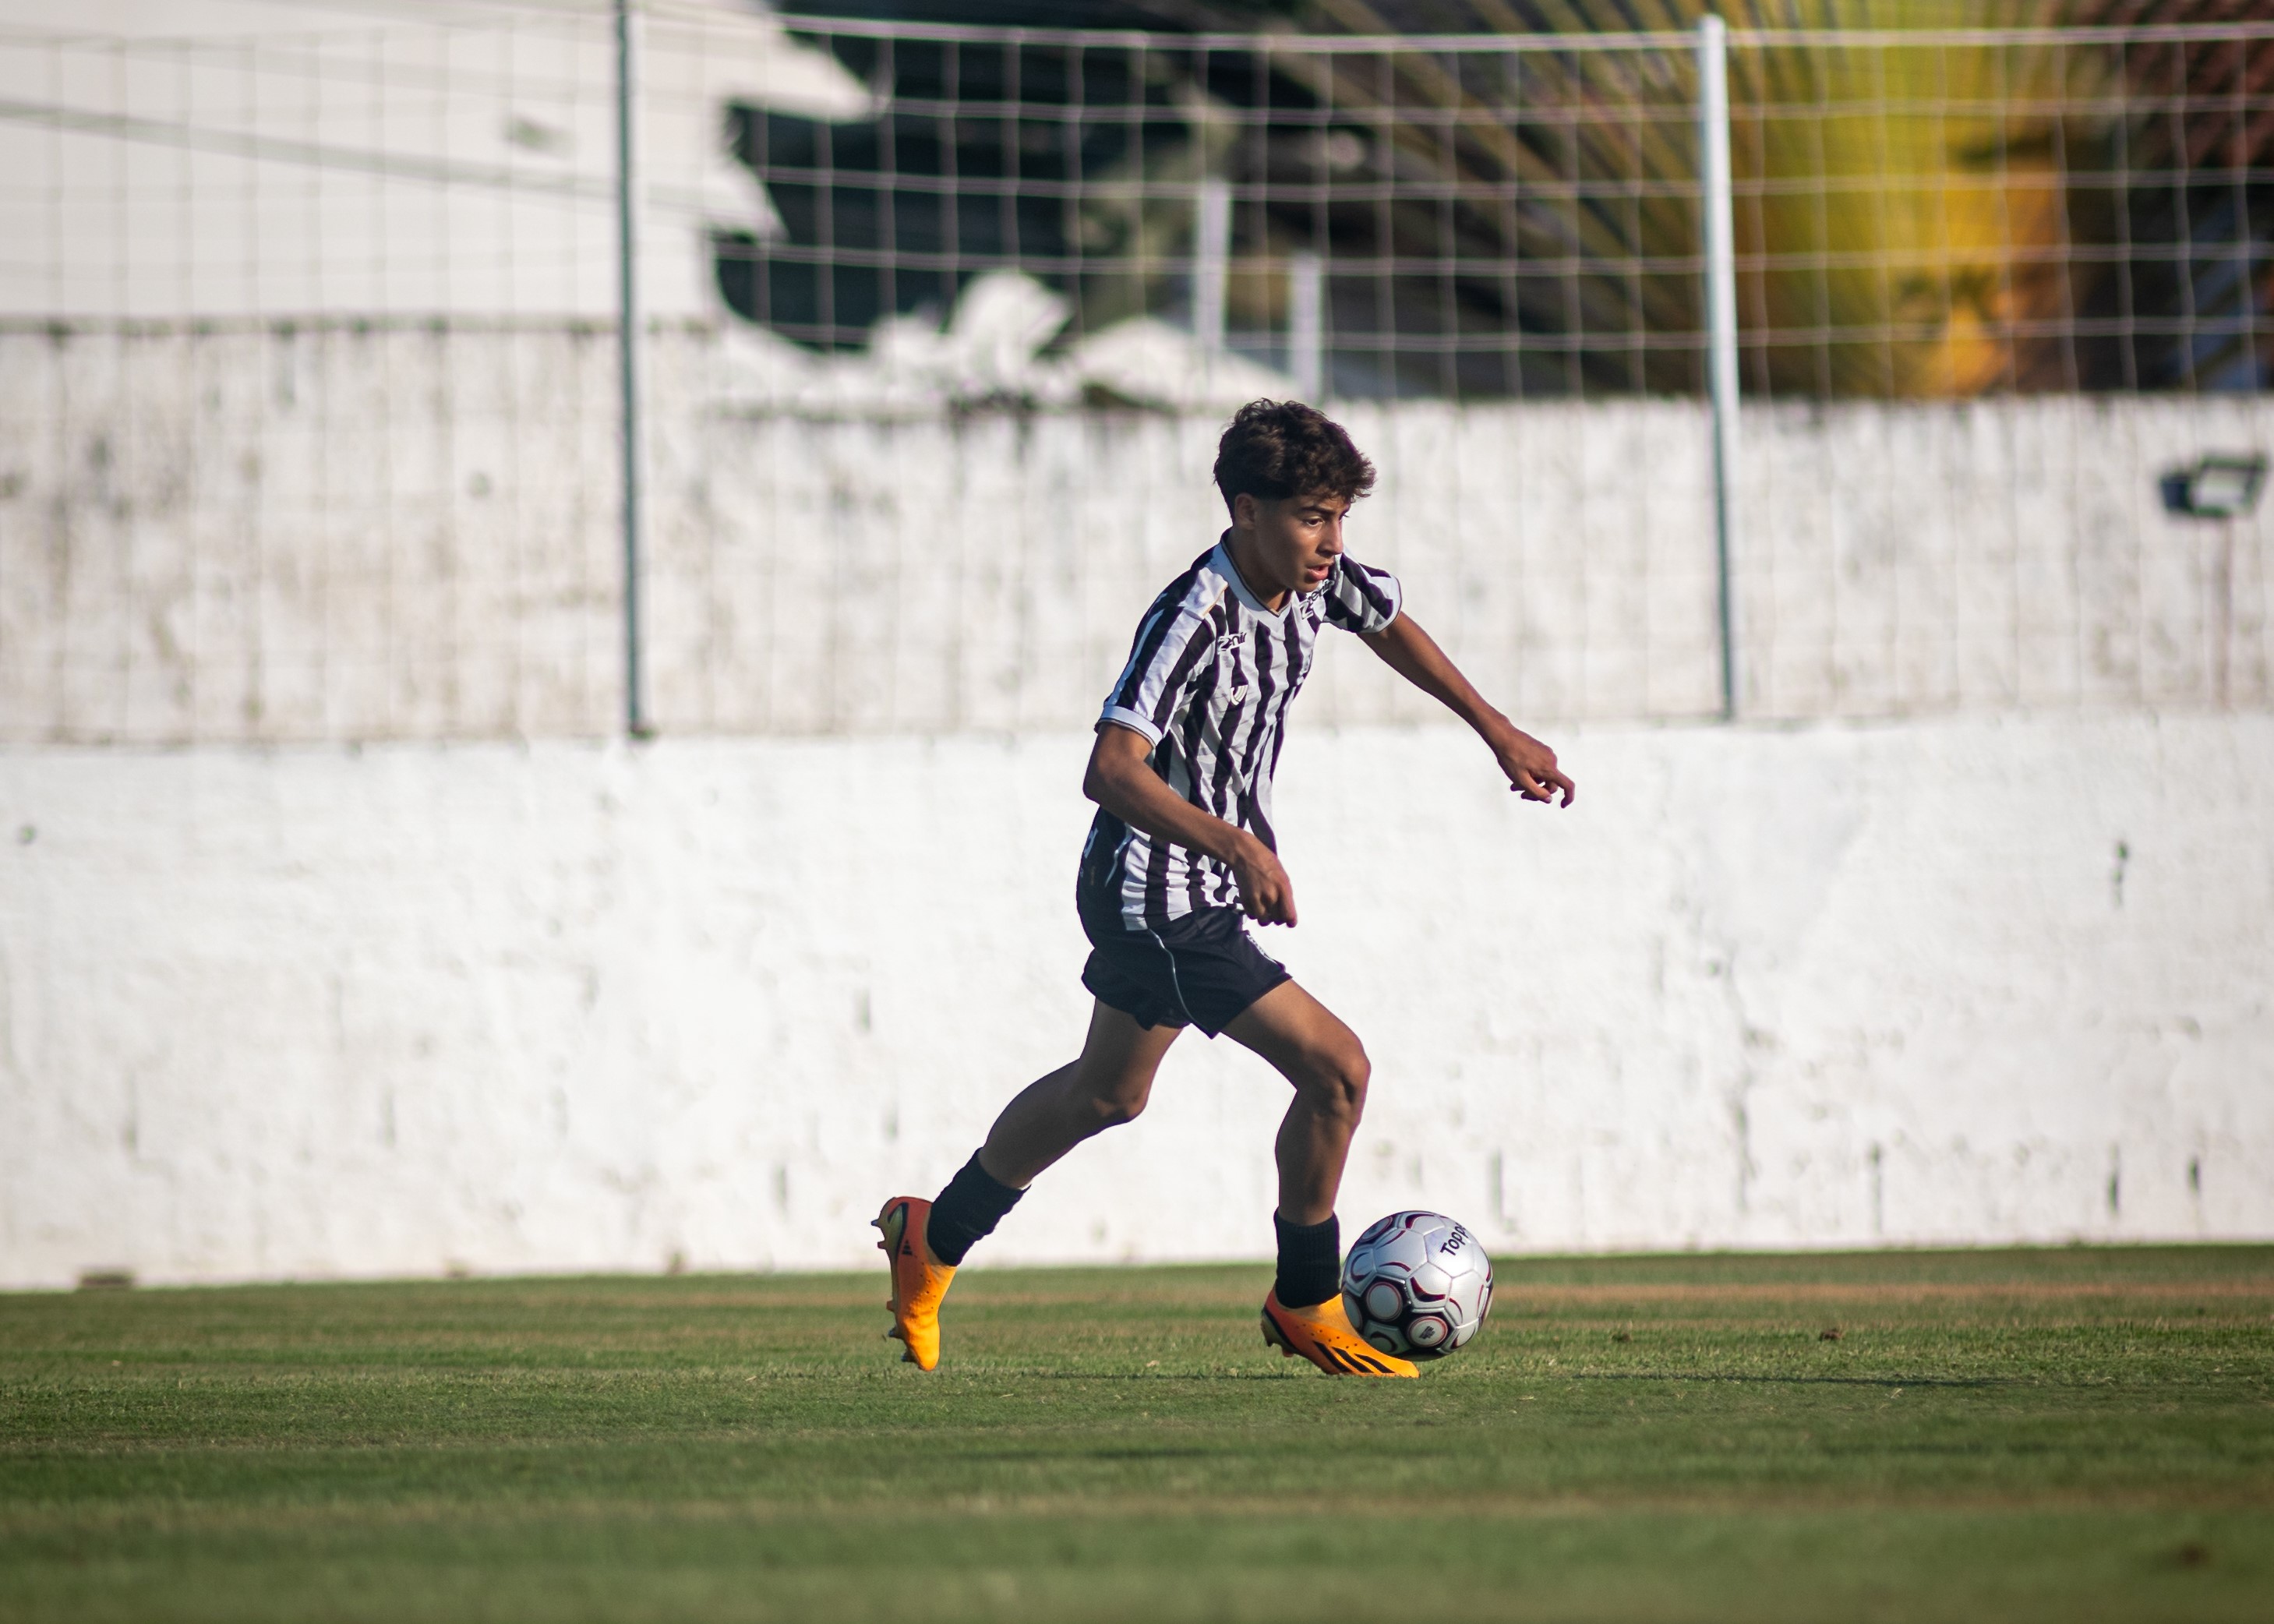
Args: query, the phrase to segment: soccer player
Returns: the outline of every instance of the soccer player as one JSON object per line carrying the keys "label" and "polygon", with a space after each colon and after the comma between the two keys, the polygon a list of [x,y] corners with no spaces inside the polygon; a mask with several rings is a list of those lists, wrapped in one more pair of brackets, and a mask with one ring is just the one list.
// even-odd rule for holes
{"label": "soccer player", "polygon": [[1140,624],[1130,658],[1103,707],[1082,789],[1098,808],[1081,859],[1075,902],[1093,950],[1081,977],[1096,1001],[1081,1055],[1019,1093],[936,1200],[893,1197],[875,1221],[891,1262],[892,1328],[907,1360],[930,1372],[939,1360],[939,1308],[956,1268],[1043,1173],[1084,1140],[1141,1113],[1162,1058],[1186,1026],[1231,1036],[1279,1070],[1295,1094],[1276,1139],[1277,1274],[1261,1310],[1265,1340],[1332,1374],[1413,1377],[1413,1365],[1371,1348],[1352,1329],[1341,1305],[1336,1195],[1368,1087],[1369,1061],[1357,1036],[1254,943],[1246,923],[1293,927],[1299,916],[1291,879],[1276,856],[1270,793],[1288,708],[1309,672],[1321,625],[1355,633],[1383,662],[1470,725],[1525,800],[1569,806],[1576,792],[1551,751],[1487,703],[1402,605],[1400,583],[1344,553],[1344,519],[1375,473],[1344,429],[1306,404],[1259,401],[1241,409],[1222,437],[1214,473],[1231,520],[1219,541],[1159,594]]}

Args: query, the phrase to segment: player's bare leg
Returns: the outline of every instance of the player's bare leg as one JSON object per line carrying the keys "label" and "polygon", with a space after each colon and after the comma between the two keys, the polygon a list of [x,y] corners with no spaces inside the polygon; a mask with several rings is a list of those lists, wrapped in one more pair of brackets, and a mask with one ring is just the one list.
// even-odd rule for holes
{"label": "player's bare leg", "polygon": [[1370,1063],[1356,1034],[1299,984],[1289,980],[1265,994],[1226,1026],[1224,1033],[1271,1064],[1293,1086],[1296,1096],[1283,1121],[1276,1141],[1280,1215],[1292,1224],[1313,1225],[1332,1215],[1350,1146],[1361,1118],[1370,1077]]}
{"label": "player's bare leg", "polygon": [[1304,1274],[1309,1287],[1291,1294],[1315,1300],[1283,1304],[1277,1282],[1261,1311],[1264,1337],[1288,1357],[1302,1357],[1329,1373],[1381,1377],[1418,1377],[1414,1365],[1369,1347],[1349,1324],[1336,1282],[1339,1259],[1332,1222],[1337,1196],[1352,1138],[1362,1116],[1371,1066],[1356,1034],[1291,980],[1265,994],[1225,1028],[1225,1033],[1270,1063],[1296,1089],[1276,1139],[1283,1282],[1288,1278],[1290,1238],[1323,1249]]}
{"label": "player's bare leg", "polygon": [[[1143,1027],[1124,1012],[1097,1004],[1081,1056],[1023,1089],[999,1116],[975,1163],[957,1178],[993,1192],[993,1207],[1005,1210],[1035,1177],[1088,1138],[1134,1118],[1144,1108],[1161,1060],[1180,1029],[1168,1026]],[[954,1261],[945,1261],[932,1245],[933,1202],[905,1195],[888,1200],[875,1223],[892,1266],[893,1326],[885,1335],[904,1342],[904,1359],[928,1372],[937,1365],[940,1342],[938,1310],[971,1237],[961,1233],[941,1241]]]}
{"label": "player's bare leg", "polygon": [[1161,1061],[1182,1028],[1164,1026],[1141,1026],[1132,1015],[1096,1002],[1084,1050],[1075,1061],[1040,1079],[1015,1097],[998,1117],[979,1155],[983,1168],[1001,1184],[1020,1190],[1083,1141],[1109,1128],[1129,1123],[1143,1111]]}

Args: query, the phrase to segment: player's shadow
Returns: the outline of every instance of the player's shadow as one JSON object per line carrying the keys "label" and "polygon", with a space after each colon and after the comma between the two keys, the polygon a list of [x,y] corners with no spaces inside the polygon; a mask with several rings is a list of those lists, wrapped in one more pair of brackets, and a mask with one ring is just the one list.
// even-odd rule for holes
{"label": "player's shadow", "polygon": [[980,1461],[1058,1463],[1095,1461],[1154,1461],[1177,1459],[1219,1459],[1239,1453],[1236,1450],[1194,1447],[1138,1447],[1100,1449],[1078,1447],[1065,1449],[1003,1449],[962,1453],[958,1458]]}
{"label": "player's shadow", "polygon": [[2044,1385],[2027,1378],[2007,1377],[1958,1378],[1954,1377],[1785,1375],[1684,1372],[1573,1372],[1566,1379],[1573,1380],[1657,1382],[1687,1381],[1703,1383],[1773,1385],[1839,1385],[1885,1388],[1939,1387],[1949,1388],[1984,1388]]}

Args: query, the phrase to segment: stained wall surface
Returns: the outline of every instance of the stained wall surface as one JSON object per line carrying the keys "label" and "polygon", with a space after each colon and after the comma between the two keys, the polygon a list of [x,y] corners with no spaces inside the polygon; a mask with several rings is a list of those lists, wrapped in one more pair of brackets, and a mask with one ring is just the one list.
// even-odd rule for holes
{"label": "stained wall surface", "polygon": [[[969,1152],[1007,1092],[1068,1056],[1086,1019],[1071,892],[1085,736],[1068,730],[1003,738],[834,738],[149,750],[11,747],[0,775],[0,1285],[64,1284],[86,1268],[129,1267],[150,1281],[600,1268],[862,1267],[882,1197],[935,1188]],[[1515,805],[1472,739],[1442,728],[1297,726],[1282,775],[1287,853],[1305,922],[1271,944],[1369,1043],[1376,1088],[1341,1208],[1352,1222],[1412,1202],[1449,1209],[1508,1250],[2274,1236],[2274,718],[2124,716],[1770,727],[1590,726],[1553,731],[1584,791],[1568,813]],[[1261,1256],[1269,1246],[1270,1136],[1284,1089],[1243,1051],[1188,1036],[1171,1054],[1150,1112],[1043,1182],[982,1256],[998,1261]]]}
{"label": "stained wall surface", "polygon": [[[375,324],[0,333],[0,741],[180,743],[605,737],[622,725],[615,342],[606,331]],[[751,335],[692,326],[654,335],[644,643],[651,718],[678,734],[920,733],[1077,729],[1118,665],[1141,606],[1222,527],[1208,476],[1221,413],[783,407],[783,357]],[[2035,398],[1973,403],[1748,407],[1736,577],[1740,689],[1747,715],[1780,719],[2274,707],[2269,588],[2274,504],[2232,522],[2174,517],[2159,502],[2159,478],[2207,455],[2274,447],[2274,408],[2263,398]],[[1706,420],[1695,402],[1354,405],[1343,414],[1382,473],[1350,531],[1357,555],[1407,576],[1413,609],[1488,690],[1524,714],[1564,719],[1702,718],[1720,710],[1719,633]],[[1427,703],[1370,669],[1331,674],[1309,698],[1319,719],[1346,724],[1426,720]]]}

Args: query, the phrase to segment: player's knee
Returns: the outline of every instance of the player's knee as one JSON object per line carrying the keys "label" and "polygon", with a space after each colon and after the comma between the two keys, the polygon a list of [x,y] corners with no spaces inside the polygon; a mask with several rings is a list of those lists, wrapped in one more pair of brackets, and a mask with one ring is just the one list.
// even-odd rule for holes
{"label": "player's knee", "polygon": [[1089,1095],[1088,1102],[1092,1119],[1099,1130],[1122,1125],[1133,1121],[1143,1112],[1148,1101],[1149,1089],[1118,1089],[1096,1092]]}
{"label": "player's knee", "polygon": [[1353,1124],[1362,1116],[1371,1077],[1371,1063],[1362,1048],[1353,1041],[1347,1055],[1341,1060],[1337,1072],[1339,1093],[1345,1112]]}
{"label": "player's knee", "polygon": [[1370,1079],[1371,1064],[1361,1045],[1353,1037],[1345,1044],[1335,1046],[1309,1057],[1309,1089],[1315,1108],[1329,1117],[1355,1126],[1362,1116]]}

